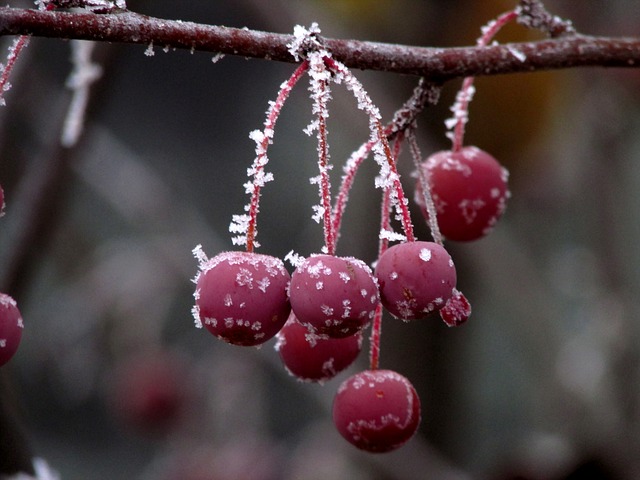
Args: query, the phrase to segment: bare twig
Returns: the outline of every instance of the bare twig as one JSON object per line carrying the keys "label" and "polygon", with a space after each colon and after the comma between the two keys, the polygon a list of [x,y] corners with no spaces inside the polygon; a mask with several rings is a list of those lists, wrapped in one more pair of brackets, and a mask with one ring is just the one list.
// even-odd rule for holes
{"label": "bare twig", "polygon": [[[575,34],[541,41],[495,45],[483,47],[431,48],[352,40],[325,39],[325,44],[335,58],[351,68],[420,75],[428,79],[441,81],[459,77],[513,73],[584,66],[633,67],[640,66],[640,38],[593,37]],[[288,62],[296,62],[287,47],[294,37],[289,35],[155,18],[129,12],[99,15],[90,12],[42,11],[0,7],[0,35],[22,35],[141,44],[221,53]]]}

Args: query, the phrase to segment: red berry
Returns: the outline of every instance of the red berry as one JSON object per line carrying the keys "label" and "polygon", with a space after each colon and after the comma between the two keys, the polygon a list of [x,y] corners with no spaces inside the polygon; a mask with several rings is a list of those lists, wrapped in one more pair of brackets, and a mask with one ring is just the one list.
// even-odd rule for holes
{"label": "red berry", "polygon": [[288,321],[276,336],[277,342],[275,346],[288,372],[302,381],[324,382],[332,378],[349,366],[357,358],[362,346],[362,336],[359,332],[351,336],[343,338],[333,338],[317,335],[298,322],[292,312]]}
{"label": "red berry", "polygon": [[11,359],[18,349],[24,327],[22,318],[15,301],[8,295],[0,293],[0,366],[4,365]]}
{"label": "red berry", "polygon": [[184,410],[187,398],[185,379],[185,367],[180,357],[166,352],[159,351],[139,354],[125,360],[116,368],[111,391],[110,406],[120,421],[141,431],[151,433],[164,431],[176,424]]}
{"label": "red berry", "polygon": [[415,433],[420,422],[420,400],[413,386],[404,376],[389,370],[367,370],[351,376],[341,384],[335,397],[333,407],[333,420],[338,431],[345,439],[360,449],[375,453],[391,451],[405,444]]}
{"label": "red berry", "polygon": [[341,338],[355,334],[372,321],[379,298],[378,289],[370,268],[363,261],[350,257],[339,257],[328,255],[313,255],[302,262],[293,273],[289,290],[292,309],[300,323],[310,328],[317,333],[336,338]]}
{"label": "red berry", "polygon": [[446,303],[445,306],[440,309],[439,313],[442,319],[449,327],[458,326],[466,322],[471,314],[472,309],[470,304],[466,297],[461,292],[454,288],[453,294]]}
{"label": "red berry", "polygon": [[411,320],[425,317],[430,313],[441,309],[451,296],[456,283],[456,272],[454,264],[448,252],[440,245],[432,242],[414,241],[394,245],[384,252],[379,258],[375,272],[380,288],[381,301],[385,308],[393,315],[403,320]]}
{"label": "red berry", "polygon": [[[491,155],[473,146],[467,146],[456,152],[447,150],[435,153],[425,160],[421,166],[431,187],[431,194],[436,208],[438,225],[443,236],[451,240],[460,241],[469,241],[478,239],[490,232],[504,211],[509,194],[507,185],[508,173]],[[421,185],[419,181],[416,188],[416,201],[422,208],[423,215],[428,218]]]}
{"label": "red berry", "polygon": [[195,312],[207,330],[217,337],[231,344],[246,346],[262,344],[271,338],[282,328],[288,317],[291,309],[287,294],[287,287],[290,280],[290,276],[281,260],[275,257],[248,252],[231,251],[219,254],[201,265],[201,271],[196,279],[196,303]]}

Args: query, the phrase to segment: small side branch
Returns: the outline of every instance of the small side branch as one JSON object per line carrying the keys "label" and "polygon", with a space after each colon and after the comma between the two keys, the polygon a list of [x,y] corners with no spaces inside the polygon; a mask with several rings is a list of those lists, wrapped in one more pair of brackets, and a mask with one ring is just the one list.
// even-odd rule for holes
{"label": "small side branch", "polygon": [[[324,43],[336,59],[352,69],[373,70],[418,75],[434,81],[443,81],[458,77],[491,75],[588,66],[619,67],[640,67],[640,38],[596,37],[572,34],[541,41],[505,44],[479,47],[431,48],[352,40],[324,39]],[[291,35],[200,24],[176,20],[159,19],[130,12],[98,14],[88,12],[42,11],[0,7],[0,35],[28,35],[44,37],[141,44],[219,53],[287,62],[296,62],[286,46],[294,39]]]}

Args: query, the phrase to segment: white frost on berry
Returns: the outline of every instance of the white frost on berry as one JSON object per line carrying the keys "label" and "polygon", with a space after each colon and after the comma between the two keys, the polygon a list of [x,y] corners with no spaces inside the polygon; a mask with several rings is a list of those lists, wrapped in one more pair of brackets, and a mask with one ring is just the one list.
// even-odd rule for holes
{"label": "white frost on berry", "polygon": [[430,261],[432,256],[432,253],[430,249],[426,248],[422,248],[420,251],[419,256],[420,259],[426,262]]}

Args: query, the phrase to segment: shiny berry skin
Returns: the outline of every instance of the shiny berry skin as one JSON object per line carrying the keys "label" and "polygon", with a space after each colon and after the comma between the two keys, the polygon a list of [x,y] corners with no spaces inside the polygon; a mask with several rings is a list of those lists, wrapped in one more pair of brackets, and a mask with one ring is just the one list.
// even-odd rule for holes
{"label": "shiny berry skin", "polygon": [[290,374],[303,381],[316,382],[322,383],[332,378],[352,364],[360,352],[362,345],[362,336],[360,332],[346,338],[333,338],[317,335],[298,322],[292,312],[288,321],[276,336],[277,342],[275,347],[285,367]]}
{"label": "shiny berry skin", "polygon": [[348,441],[360,449],[375,453],[389,452],[405,444],[416,432],[420,422],[420,400],[412,384],[402,375],[390,370],[366,370],[350,377],[341,384],[334,399],[333,408],[333,421],[340,434]]}
{"label": "shiny berry skin", "polygon": [[275,257],[249,252],[230,251],[222,253],[208,260],[200,266],[201,271],[196,278],[196,303],[195,312],[206,329],[215,336],[229,343],[244,346],[252,346],[264,343],[275,335],[286,322],[291,309],[287,294],[287,287],[290,280],[290,276],[281,260]]}
{"label": "shiny berry skin", "polygon": [[0,293],[0,366],[4,365],[14,356],[19,346],[24,326],[22,317],[15,301],[8,295]]}
{"label": "shiny berry skin", "polygon": [[321,335],[327,335],[334,338],[341,338],[355,334],[372,321],[379,298],[378,289],[370,268],[362,261],[352,257],[339,257],[321,254],[308,257],[297,267],[292,276],[289,292],[292,309],[299,322]]}
{"label": "shiny berry skin", "polygon": [[[431,187],[431,194],[436,208],[438,225],[443,236],[450,240],[459,241],[470,241],[478,239],[489,233],[505,210],[508,197],[508,171],[499,164],[497,160],[487,153],[474,146],[467,146],[456,152],[450,150],[437,152],[426,159],[421,166]],[[421,207],[424,217],[428,218],[423,196],[422,186],[418,181],[415,198]]]}
{"label": "shiny berry skin", "polygon": [[436,311],[443,307],[452,294],[456,283],[456,272],[454,264],[448,252],[440,245],[432,242],[414,241],[394,245],[385,251],[380,257],[376,266],[375,273],[379,285],[382,304],[392,315],[403,320],[412,320],[426,317],[430,313]]}

